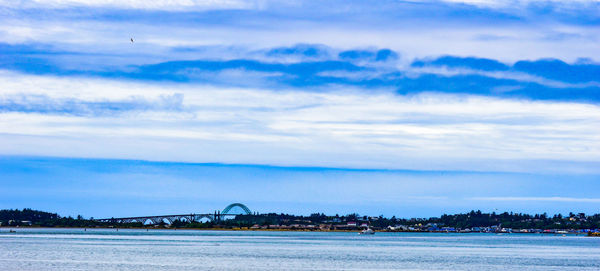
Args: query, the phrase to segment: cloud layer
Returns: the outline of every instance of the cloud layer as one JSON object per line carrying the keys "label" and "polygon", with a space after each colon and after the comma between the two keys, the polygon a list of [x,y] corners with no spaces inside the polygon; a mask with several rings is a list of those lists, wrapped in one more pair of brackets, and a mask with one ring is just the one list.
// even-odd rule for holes
{"label": "cloud layer", "polygon": [[[138,61],[150,59],[175,60],[199,58],[198,52],[173,54],[170,49],[178,47],[273,48],[301,43],[322,44],[336,48],[350,49],[368,47],[387,48],[400,53],[409,59],[443,55],[470,56],[498,59],[504,62],[512,62],[524,59],[557,58],[570,63],[581,57],[594,57],[598,55],[598,44],[600,16],[600,4],[596,1],[505,1],[499,5],[477,5],[439,1],[379,1],[377,6],[367,1],[258,1],[254,2],[220,1],[152,1],[152,5],[142,1],[56,1],[3,1],[0,5],[0,42],[13,44],[41,43],[79,52],[113,55],[128,55],[127,61]],[[130,36],[135,38],[137,46],[133,48],[128,44]],[[208,50],[205,54],[214,56],[214,51]]]}
{"label": "cloud layer", "polygon": [[[87,157],[105,157],[203,162],[256,163],[286,165],[386,168],[487,170],[544,171],[551,161],[563,161],[565,171],[592,172],[600,152],[600,108],[595,104],[510,100],[468,95],[438,94],[398,95],[392,92],[343,87],[329,89],[325,92],[284,89],[272,90],[204,85],[137,83],[103,79],[65,78],[4,73],[0,79],[6,82],[0,102],[3,117],[0,126],[4,141],[1,153],[16,154]],[[580,161],[580,166],[569,165],[570,161]]]}
{"label": "cloud layer", "polygon": [[[245,53],[243,57],[232,59],[207,59],[171,61],[140,65],[88,64],[91,55],[57,51],[40,45],[32,46],[5,45],[1,47],[6,53],[0,63],[6,69],[28,73],[46,75],[78,76],[160,82],[176,82],[219,85],[227,87],[247,87],[272,89],[285,88],[309,89],[321,91],[330,86],[338,86],[386,89],[401,94],[414,94],[424,92],[456,93],[539,100],[576,101],[597,103],[600,99],[600,64],[585,59],[569,64],[557,59],[523,60],[510,65],[493,59],[447,56],[414,60],[407,66],[400,66],[398,53],[388,49],[341,50],[321,45],[300,44],[292,47],[279,47]],[[176,51],[187,51],[183,47]]]}
{"label": "cloud layer", "polygon": [[0,2],[0,110],[3,154],[15,154],[129,158],[205,162],[229,162],[297,165],[384,168],[513,170],[520,171],[564,170],[550,165],[563,164],[566,171],[590,172],[598,160],[600,65],[597,61],[600,14],[598,1],[559,2],[555,1],[384,1],[376,6],[363,1],[323,2],[281,1],[156,1],[148,5],[138,1],[53,1]]}

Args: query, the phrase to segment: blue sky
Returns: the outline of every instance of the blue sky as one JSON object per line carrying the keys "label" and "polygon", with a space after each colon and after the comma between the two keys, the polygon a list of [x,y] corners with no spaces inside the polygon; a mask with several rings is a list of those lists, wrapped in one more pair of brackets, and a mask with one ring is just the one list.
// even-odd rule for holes
{"label": "blue sky", "polygon": [[0,200],[2,206],[27,206],[31,208],[59,210],[64,214],[103,217],[208,212],[222,209],[234,200],[243,202],[254,211],[303,214],[322,212],[333,215],[357,212],[362,214],[407,217],[429,217],[445,212],[452,213],[468,211],[475,207],[488,212],[514,211],[531,213],[549,211],[567,213],[574,210],[590,213],[597,212],[599,183],[597,175],[541,174],[498,172],[396,170],[376,170],[312,167],[287,167],[206,163],[156,162],[131,160],[31,157],[0,157],[0,166],[3,170],[3,196]]}
{"label": "blue sky", "polygon": [[223,208],[228,202],[245,202],[258,211],[347,213],[355,211],[373,215],[424,216],[475,209],[487,210],[541,212],[595,211],[600,196],[594,188],[600,180],[600,1],[380,1],[375,5],[366,1],[160,1],[24,0],[0,2],[0,160],[1,208],[33,207],[63,213],[97,217],[114,213],[130,215]]}

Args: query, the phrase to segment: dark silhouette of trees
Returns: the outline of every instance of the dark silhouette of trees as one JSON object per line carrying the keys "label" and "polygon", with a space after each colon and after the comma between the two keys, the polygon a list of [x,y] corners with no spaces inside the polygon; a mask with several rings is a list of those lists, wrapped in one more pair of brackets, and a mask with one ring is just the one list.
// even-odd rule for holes
{"label": "dark silhouette of trees", "polygon": [[[382,216],[374,217],[362,216],[355,213],[344,215],[329,216],[322,213],[314,213],[308,216],[270,213],[264,214],[237,215],[234,219],[201,222],[197,221],[178,220],[169,225],[164,222],[158,225],[151,226],[178,228],[212,228],[216,227],[229,228],[240,228],[244,227],[276,225],[299,225],[297,227],[312,225],[347,226],[347,222],[355,222],[359,225],[364,224],[377,228],[383,228],[400,225],[426,227],[451,227],[463,229],[467,228],[499,226],[504,228],[527,229],[600,229],[600,214],[590,215],[569,213],[568,217],[558,214],[549,217],[547,213],[533,215],[509,212],[497,213],[484,213],[479,210],[466,213],[458,214],[444,214],[439,217],[423,218],[399,218],[395,216],[388,218]],[[30,226],[55,227],[150,227],[139,222],[133,223],[121,223],[99,222],[92,219],[86,219],[79,214],[76,218],[70,217],[62,217],[57,214],[29,209],[15,210],[0,210],[0,222],[2,226]]]}

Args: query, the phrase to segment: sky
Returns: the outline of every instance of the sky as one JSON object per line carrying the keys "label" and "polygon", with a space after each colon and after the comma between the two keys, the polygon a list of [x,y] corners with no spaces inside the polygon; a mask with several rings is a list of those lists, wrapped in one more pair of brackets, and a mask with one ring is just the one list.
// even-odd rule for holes
{"label": "sky", "polygon": [[0,208],[31,208],[87,217],[154,215],[170,213],[211,212],[234,202],[244,202],[252,211],[309,214],[315,212],[413,217],[425,217],[473,210],[539,213],[600,212],[600,1],[486,1],[341,1],[131,0],[0,0]]}

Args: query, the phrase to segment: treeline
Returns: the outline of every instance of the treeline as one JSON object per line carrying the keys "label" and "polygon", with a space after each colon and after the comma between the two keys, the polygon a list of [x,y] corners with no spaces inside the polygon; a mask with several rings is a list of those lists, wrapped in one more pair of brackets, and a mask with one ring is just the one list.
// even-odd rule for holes
{"label": "treeline", "polygon": [[427,220],[428,223],[438,223],[459,228],[486,227],[500,225],[505,228],[530,229],[593,229],[600,228],[600,214],[587,216],[583,213],[575,214],[571,213],[567,216],[557,214],[553,216],[549,216],[545,213],[532,215],[519,213],[510,213],[506,212],[498,214],[494,213],[483,213],[480,211],[472,211],[465,214],[443,215],[439,218],[432,218]]}
{"label": "treeline", "polygon": [[16,209],[12,210],[10,209],[0,210],[0,225],[5,226],[30,226],[53,227],[89,227],[101,225],[101,223],[78,216],[76,218],[70,217],[62,217],[55,213],[34,210],[26,208],[21,210]]}
{"label": "treeline", "polygon": [[[275,225],[340,225],[354,223],[358,225],[366,224],[372,227],[381,229],[401,225],[415,227],[451,227],[463,229],[477,227],[486,227],[497,226],[505,228],[526,229],[600,229],[600,214],[586,216],[582,213],[565,215],[557,214],[549,217],[546,213],[533,215],[518,213],[483,213],[479,211],[472,211],[468,213],[449,215],[445,214],[439,217],[423,218],[412,218],[408,219],[395,217],[387,218],[382,216],[374,217],[362,216],[355,214],[330,216],[320,213],[315,213],[308,216],[302,216],[272,213],[256,215],[239,215],[232,219],[220,221],[193,222],[183,221],[175,221],[168,226],[178,228],[211,228],[220,227],[224,228]],[[92,219],[86,219],[81,216],[74,217],[62,217],[57,214],[29,209],[0,210],[0,226],[30,226],[53,227],[146,227],[141,223],[135,223],[121,224],[96,221]],[[167,226],[166,222],[157,226]]]}
{"label": "treeline", "polygon": [[[445,214],[439,217],[423,218],[412,218],[408,219],[392,217],[388,218],[381,216],[376,217],[362,216],[356,214],[328,216],[321,213],[315,213],[308,216],[299,216],[287,214],[278,214],[274,213],[255,215],[239,215],[234,219],[223,221],[217,225],[228,227],[249,227],[255,225],[263,226],[268,225],[318,225],[325,224],[336,225],[355,222],[357,226],[365,223],[371,227],[382,229],[390,226],[394,227],[400,225],[426,228],[427,226],[450,227],[463,229],[477,227],[488,227],[497,226],[505,228],[526,229],[600,229],[600,214],[588,216],[582,213],[576,214],[570,213],[567,217],[560,214],[552,216],[545,214],[537,214],[533,215],[517,213],[483,213],[479,210],[466,213],[449,215]],[[181,222],[172,224],[178,227],[189,227],[190,223]],[[218,224],[206,222],[203,227],[212,227]]]}
{"label": "treeline", "polygon": [[575,214],[571,213],[566,216],[559,214],[553,216],[549,216],[545,213],[532,215],[527,214],[507,212],[501,213],[484,213],[478,210],[467,213],[450,215],[446,214],[439,217],[423,218],[412,218],[408,219],[392,217],[388,218],[381,216],[376,217],[362,216],[356,214],[328,216],[321,213],[315,213],[308,216],[298,216],[286,214],[282,214],[240,215],[233,220],[226,221],[227,225],[244,227],[254,225],[289,225],[298,224],[302,225],[313,224],[347,224],[355,221],[357,225],[365,223],[372,227],[379,228],[386,228],[390,226],[394,227],[399,225],[424,227],[428,226],[447,227],[451,227],[463,229],[477,227],[488,227],[497,226],[505,228],[526,229],[600,229],[600,214],[587,216],[582,213]]}
{"label": "treeline", "polygon": [[0,210],[0,221],[7,221],[11,220],[22,221],[39,221],[52,220],[60,218],[59,214],[33,210],[28,208],[21,210],[16,209],[12,210],[10,209]]}

